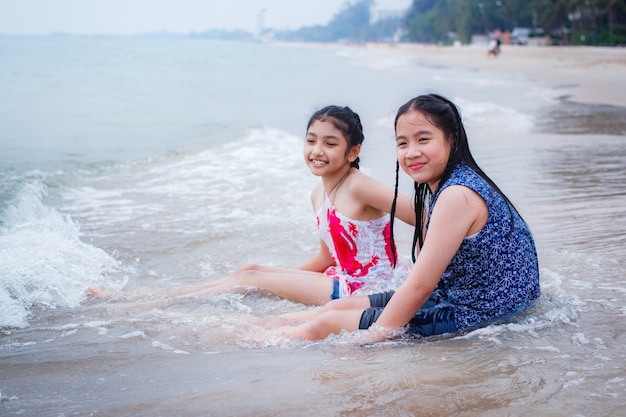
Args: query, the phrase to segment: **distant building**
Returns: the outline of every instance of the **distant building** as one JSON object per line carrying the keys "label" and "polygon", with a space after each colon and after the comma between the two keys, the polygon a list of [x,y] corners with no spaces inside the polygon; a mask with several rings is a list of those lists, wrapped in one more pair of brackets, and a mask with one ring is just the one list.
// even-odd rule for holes
{"label": "distant building", "polygon": [[262,9],[261,9],[257,15],[257,28],[255,36],[257,38],[261,38],[265,29],[265,22],[264,24],[266,9],[264,8]]}

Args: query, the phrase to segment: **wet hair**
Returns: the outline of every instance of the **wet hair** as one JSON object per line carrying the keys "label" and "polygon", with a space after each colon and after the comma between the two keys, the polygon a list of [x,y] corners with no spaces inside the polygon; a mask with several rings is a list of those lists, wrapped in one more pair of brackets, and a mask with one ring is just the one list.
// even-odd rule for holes
{"label": "wet hair", "polygon": [[[417,111],[423,114],[426,119],[436,127],[441,130],[449,143],[451,149],[448,161],[439,184],[440,187],[448,180],[456,166],[462,163],[466,164],[486,181],[507,202],[512,219],[513,217],[513,210],[517,211],[509,199],[499,188],[483,171],[477,164],[470,151],[466,132],[462,122],[460,114],[456,106],[449,100],[437,94],[430,94],[419,96],[410,100],[399,108],[393,125],[397,128],[398,119],[403,115],[411,111]],[[428,206],[432,197],[438,190],[431,191],[427,183],[420,183],[414,182],[414,201],[416,214],[416,224],[413,238],[412,251],[412,258],[415,263],[417,242],[421,250],[424,242],[424,221],[423,210]],[[399,162],[396,160],[396,169],[395,192],[391,212],[391,234],[393,243],[393,224],[398,190]],[[511,221],[511,226],[506,236],[510,236],[514,229],[514,221]]]}
{"label": "wet hair", "polygon": [[[343,107],[339,106],[331,105],[323,108],[315,112],[311,117],[307,125],[307,131],[314,121],[318,121],[323,122],[328,121],[332,123],[334,127],[341,131],[343,135],[348,141],[347,153],[355,146],[362,144],[364,139],[363,129],[359,115],[347,106]],[[351,164],[351,166],[359,169],[360,158],[358,157]]]}

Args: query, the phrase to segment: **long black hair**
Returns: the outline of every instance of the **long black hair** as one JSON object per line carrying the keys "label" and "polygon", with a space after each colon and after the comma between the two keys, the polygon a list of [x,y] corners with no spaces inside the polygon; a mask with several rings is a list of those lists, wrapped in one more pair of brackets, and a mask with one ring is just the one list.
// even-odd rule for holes
{"label": "long black hair", "polygon": [[[315,112],[311,117],[307,125],[307,131],[314,121],[330,121],[334,127],[341,131],[348,141],[347,153],[355,146],[362,144],[364,140],[364,136],[362,124],[359,115],[350,108],[346,106],[343,107],[334,105],[329,105]],[[351,166],[359,169],[360,158],[358,157],[351,164]]]}
{"label": "long black hair", "polygon": [[[464,163],[484,179],[507,203],[513,220],[513,210],[519,214],[512,203],[500,189],[483,171],[476,162],[470,151],[466,132],[462,122],[460,113],[454,103],[442,96],[435,94],[427,94],[413,98],[399,108],[393,125],[397,128],[398,119],[403,115],[411,111],[418,111],[423,114],[426,119],[436,127],[441,130],[451,146],[451,150],[448,161],[438,186],[443,185],[449,178],[457,165]],[[438,190],[431,191],[427,183],[414,182],[414,200],[416,215],[416,223],[412,246],[412,258],[415,263],[417,245],[422,248],[424,241],[424,228],[426,220],[424,216],[432,197]],[[393,242],[393,225],[395,214],[399,175],[399,162],[396,161],[395,195],[391,210],[391,234]],[[514,231],[514,221],[511,221],[511,226],[506,238]]]}

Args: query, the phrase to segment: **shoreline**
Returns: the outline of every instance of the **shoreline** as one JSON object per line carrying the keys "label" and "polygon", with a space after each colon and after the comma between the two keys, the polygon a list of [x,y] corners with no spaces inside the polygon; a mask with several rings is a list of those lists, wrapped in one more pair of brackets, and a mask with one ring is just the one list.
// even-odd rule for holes
{"label": "shoreline", "polygon": [[487,57],[487,46],[446,46],[400,43],[402,44],[366,44],[366,48],[376,48],[399,51],[408,54],[429,64],[478,70],[482,72],[499,72],[520,74],[528,79],[541,81],[555,88],[563,89],[564,96],[568,96],[569,100],[581,103],[610,105],[626,107],[626,95],[622,92],[626,86],[626,48],[607,47],[563,46],[529,46],[503,45],[501,54],[497,57]]}

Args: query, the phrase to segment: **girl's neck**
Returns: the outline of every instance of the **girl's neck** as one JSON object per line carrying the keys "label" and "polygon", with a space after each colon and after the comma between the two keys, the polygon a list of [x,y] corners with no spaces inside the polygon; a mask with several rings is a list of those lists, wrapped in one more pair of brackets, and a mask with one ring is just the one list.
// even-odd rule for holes
{"label": "girl's neck", "polygon": [[350,165],[346,170],[342,170],[335,175],[322,177],[322,184],[325,192],[327,196],[330,196],[333,191],[345,180],[352,170]]}

